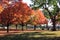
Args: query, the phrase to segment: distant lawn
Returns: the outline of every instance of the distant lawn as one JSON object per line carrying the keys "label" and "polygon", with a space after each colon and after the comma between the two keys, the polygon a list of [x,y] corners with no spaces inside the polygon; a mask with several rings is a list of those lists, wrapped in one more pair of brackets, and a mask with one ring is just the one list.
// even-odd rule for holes
{"label": "distant lawn", "polygon": [[0,40],[60,40],[60,31],[42,31],[40,32],[24,32],[17,34],[5,35],[7,36],[0,37]]}

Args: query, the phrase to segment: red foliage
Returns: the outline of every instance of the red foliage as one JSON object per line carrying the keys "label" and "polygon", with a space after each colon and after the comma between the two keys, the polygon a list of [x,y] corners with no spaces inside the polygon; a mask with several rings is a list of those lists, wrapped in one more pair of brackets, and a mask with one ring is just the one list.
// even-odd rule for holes
{"label": "red foliage", "polygon": [[28,7],[26,3],[20,2],[16,2],[13,7],[9,7],[9,6],[5,9],[3,11],[0,15],[2,16],[0,17],[1,21],[0,19],[1,23],[6,25],[11,23],[12,24],[16,24],[21,23],[19,24],[24,23],[25,23],[31,19],[32,16],[32,19],[35,15],[34,21],[33,19],[33,24],[36,24],[34,25],[39,24],[43,24],[47,23],[47,21],[43,13],[41,12],[43,11],[37,10],[36,11],[32,10],[29,6]]}
{"label": "red foliage", "polygon": [[4,25],[11,24],[11,20],[14,18],[12,10],[12,7],[7,7],[9,8],[5,8],[3,11],[2,13],[1,11],[1,23]]}
{"label": "red foliage", "polygon": [[0,14],[3,10],[3,8],[1,4],[0,5]]}
{"label": "red foliage", "polygon": [[17,10],[19,11],[15,12],[14,16],[15,16],[17,20],[16,19],[16,23],[18,21],[20,23],[26,23],[29,19],[30,21],[30,16],[33,15],[33,11],[29,6],[28,7],[26,3],[21,2],[17,2],[15,5],[16,9]]}
{"label": "red foliage", "polygon": [[33,20],[33,24],[36,24],[34,25],[39,24],[47,24],[48,22],[46,18],[42,12],[43,11],[37,10],[35,12],[35,19]]}

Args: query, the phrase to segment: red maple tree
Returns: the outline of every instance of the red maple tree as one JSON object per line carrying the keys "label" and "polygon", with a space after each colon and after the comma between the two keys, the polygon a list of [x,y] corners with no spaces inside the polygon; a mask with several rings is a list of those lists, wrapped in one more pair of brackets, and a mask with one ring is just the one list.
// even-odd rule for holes
{"label": "red maple tree", "polygon": [[31,15],[33,15],[33,13],[32,9],[28,6],[26,6],[28,5],[22,2],[20,2],[15,4],[16,8],[17,8],[15,13],[15,17],[18,18],[18,22],[21,23],[25,23],[29,20]]}
{"label": "red maple tree", "polygon": [[43,24],[47,24],[48,22],[42,11],[38,9],[39,10],[35,10],[35,14],[33,20],[32,19],[32,23],[34,26],[34,30],[36,30],[36,25],[40,24],[38,25]]}

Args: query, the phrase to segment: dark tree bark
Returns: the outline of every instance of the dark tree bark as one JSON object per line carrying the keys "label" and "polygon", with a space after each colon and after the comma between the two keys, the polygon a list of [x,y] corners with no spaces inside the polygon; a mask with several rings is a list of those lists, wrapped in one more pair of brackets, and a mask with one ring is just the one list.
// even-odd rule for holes
{"label": "dark tree bark", "polygon": [[44,30],[44,26],[42,26],[42,30]]}
{"label": "dark tree bark", "polygon": [[52,15],[50,11],[49,12],[48,8],[45,8],[49,13],[50,18],[53,24],[52,31],[56,31],[56,18],[57,12],[60,10],[56,10],[58,11],[54,14],[56,15]]}
{"label": "dark tree bark", "polygon": [[22,22],[22,32],[24,29],[23,28],[24,24]]}
{"label": "dark tree bark", "polygon": [[53,24],[52,31],[56,31],[56,25],[54,21]]}
{"label": "dark tree bark", "polygon": [[16,23],[15,27],[16,25],[16,29],[17,31],[17,26],[18,26]]}
{"label": "dark tree bark", "polygon": [[9,24],[7,24],[7,33],[9,33]]}
{"label": "dark tree bark", "polygon": [[27,29],[27,23],[26,25],[26,31]]}
{"label": "dark tree bark", "polygon": [[36,30],[36,25],[34,25],[34,30]]}
{"label": "dark tree bark", "polygon": [[56,31],[56,20],[54,15],[53,19],[51,19],[53,24],[52,31]]}

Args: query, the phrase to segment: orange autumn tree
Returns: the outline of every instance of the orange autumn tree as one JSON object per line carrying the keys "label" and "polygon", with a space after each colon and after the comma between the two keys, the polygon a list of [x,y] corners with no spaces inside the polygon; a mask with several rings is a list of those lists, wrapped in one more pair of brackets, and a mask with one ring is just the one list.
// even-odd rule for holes
{"label": "orange autumn tree", "polygon": [[0,5],[0,25],[1,23],[1,12],[4,10],[1,4]]}
{"label": "orange autumn tree", "polygon": [[47,24],[48,22],[42,11],[38,9],[38,10],[35,11],[35,17],[33,19],[32,23],[34,26],[34,30],[36,30],[36,25],[40,24],[38,25],[43,24]]}
{"label": "orange autumn tree", "polygon": [[[23,25],[27,23],[26,22],[30,20],[32,18],[30,17],[34,15],[34,14],[32,9],[28,6],[27,5],[26,3],[21,2],[17,2],[16,1],[15,6],[17,9],[16,8],[17,13],[16,11],[14,15],[16,18],[17,19],[13,20],[14,23],[18,23],[22,25],[22,31],[23,29]],[[17,10],[18,10],[18,11],[17,12]]]}
{"label": "orange autumn tree", "polygon": [[22,31],[23,29],[23,25],[27,23],[26,22],[30,20],[32,18],[30,17],[34,15],[34,11],[28,6],[27,5],[27,4],[22,2],[21,0],[20,2],[16,2],[13,7],[12,5],[11,7],[8,3],[8,6],[5,8],[4,9],[1,13],[1,24],[5,25],[6,27],[7,25],[7,32],[9,32],[9,25],[12,24],[16,24],[14,25],[18,24],[21,24],[22,26]]}
{"label": "orange autumn tree", "polygon": [[42,11],[38,9],[37,11],[36,9],[36,18],[37,16],[36,23],[39,24],[47,24],[48,23],[47,19],[44,15]]}
{"label": "orange autumn tree", "polygon": [[0,14],[3,10],[3,8],[1,4],[0,5]]}
{"label": "orange autumn tree", "polygon": [[[4,7],[4,9],[1,13],[1,22],[0,23],[3,25],[7,26],[7,32],[9,32],[9,25],[14,23],[13,22],[13,21],[11,20],[15,19],[14,13],[15,14],[17,8],[14,6],[12,6],[8,5],[8,7],[7,5],[5,9]],[[3,4],[2,3],[2,5],[3,5]],[[15,21],[16,20],[14,20],[14,21]]]}
{"label": "orange autumn tree", "polygon": [[13,9],[12,8],[14,7],[7,7],[9,8],[5,8],[1,13],[1,24],[7,26],[7,32],[9,32],[9,25],[13,23],[11,22],[13,19],[14,18]]}

